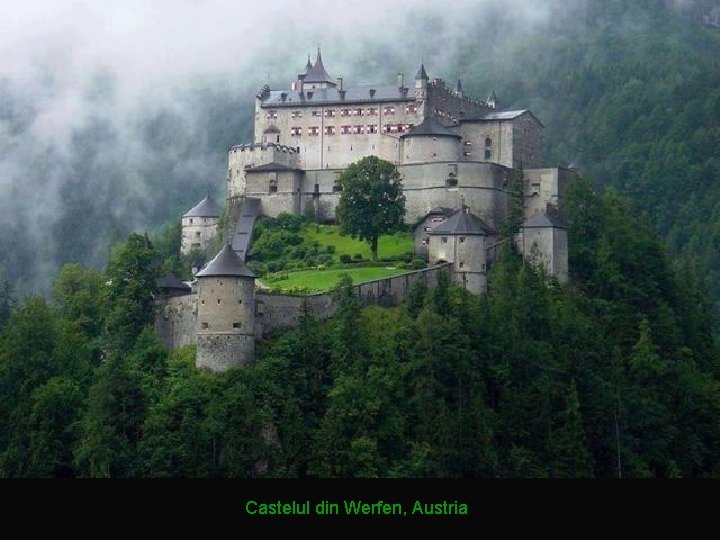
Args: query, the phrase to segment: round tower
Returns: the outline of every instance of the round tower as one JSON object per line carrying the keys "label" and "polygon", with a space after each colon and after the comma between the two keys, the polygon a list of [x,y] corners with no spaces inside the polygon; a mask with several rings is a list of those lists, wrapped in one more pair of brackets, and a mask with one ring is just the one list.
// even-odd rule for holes
{"label": "round tower", "polygon": [[194,250],[203,250],[207,249],[210,243],[217,233],[217,227],[221,209],[208,195],[203,200],[181,217],[182,229],[181,254],[185,255]]}
{"label": "round tower", "polygon": [[429,255],[431,264],[436,264],[442,262],[453,262],[453,271],[452,282],[476,294],[487,292],[487,236],[493,232],[477,217],[469,213],[467,207],[463,209],[430,231],[430,240]]}
{"label": "round tower", "polygon": [[196,276],[198,281],[198,332],[196,366],[202,368],[217,372],[225,371],[234,365],[246,365],[254,360],[254,325],[255,303],[254,291],[255,275],[243,262],[230,245],[226,245]]}
{"label": "round tower", "polygon": [[462,153],[461,136],[445,126],[434,117],[427,117],[422,123],[415,126],[400,137],[402,141],[402,164],[435,162],[440,161],[459,161]]}

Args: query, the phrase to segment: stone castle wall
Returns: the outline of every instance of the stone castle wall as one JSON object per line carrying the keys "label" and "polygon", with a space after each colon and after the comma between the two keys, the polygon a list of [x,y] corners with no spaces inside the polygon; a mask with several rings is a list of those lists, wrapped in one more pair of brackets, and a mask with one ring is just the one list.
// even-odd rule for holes
{"label": "stone castle wall", "polygon": [[[331,292],[304,295],[269,294],[261,292],[255,294],[255,337],[260,338],[269,332],[297,327],[304,303],[308,305],[315,317],[323,321],[335,315],[336,308]],[[156,302],[155,328],[166,347],[173,348],[188,344],[198,344],[197,295],[191,294]],[[417,282],[422,282],[429,288],[434,288],[437,284],[437,274],[442,270],[452,273],[452,264],[445,264],[411,272],[393,277],[354,285],[354,291],[362,306],[373,305],[389,306],[397,305],[403,301],[410,287]],[[230,362],[236,353],[222,353],[221,348],[233,341],[233,347],[245,357],[250,353],[251,341],[248,336],[224,332],[206,332],[199,337],[203,340],[200,348],[208,352],[206,356],[214,361],[213,368],[220,368],[223,362]]]}

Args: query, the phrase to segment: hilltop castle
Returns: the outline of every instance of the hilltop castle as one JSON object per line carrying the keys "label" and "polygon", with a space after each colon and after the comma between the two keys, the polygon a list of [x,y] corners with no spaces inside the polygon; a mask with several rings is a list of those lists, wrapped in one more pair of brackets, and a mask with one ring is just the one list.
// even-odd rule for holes
{"label": "hilltop castle", "polygon": [[[479,295],[487,289],[487,267],[492,263],[498,241],[497,230],[509,216],[513,205],[512,180],[522,178],[524,223],[515,239],[519,251],[561,281],[568,279],[567,229],[557,215],[563,190],[574,174],[571,170],[541,167],[541,123],[529,109],[502,111],[494,90],[486,100],[472,99],[464,94],[460,79],[453,90],[441,79],[431,79],[421,64],[410,88],[401,73],[393,84],[353,86],[328,75],[319,49],[314,63],[309,62],[285,90],[272,90],[266,83],[255,97],[254,142],[229,148],[225,229],[218,232],[220,209],[207,197],[182,218],[182,252],[207,248],[215,234],[222,234],[228,245],[197,275],[196,292],[166,276],[159,303],[157,325],[170,347],[189,342],[198,343],[198,366],[218,370],[253,360],[253,339],[269,329],[293,326],[299,304],[281,296],[255,298],[254,276],[243,264],[256,218],[262,215],[275,217],[284,212],[314,216],[318,221],[333,221],[341,192],[339,177],[346,166],[372,154],[396,164],[402,177],[407,210],[406,223],[414,227],[416,254],[428,259],[432,267],[421,275],[432,286],[435,268],[449,269],[453,282]],[[374,287],[371,301],[399,302],[410,282],[421,278],[406,275],[402,286],[390,279]],[[326,316],[333,311],[327,300],[314,300],[317,309]]]}

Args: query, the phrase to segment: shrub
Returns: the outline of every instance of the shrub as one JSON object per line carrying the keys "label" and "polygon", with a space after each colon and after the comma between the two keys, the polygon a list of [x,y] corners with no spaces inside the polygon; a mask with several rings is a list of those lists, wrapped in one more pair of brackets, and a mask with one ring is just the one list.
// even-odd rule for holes
{"label": "shrub", "polygon": [[361,254],[359,253],[357,253],[353,255],[353,259],[358,260],[362,260],[363,258]]}
{"label": "shrub", "polygon": [[340,257],[340,262],[344,264],[348,264],[352,262],[352,258],[350,255],[346,254],[341,254]]}
{"label": "shrub", "polygon": [[332,245],[327,245],[326,248],[326,252],[330,254],[334,254],[336,250],[336,246]]}
{"label": "shrub", "polygon": [[426,268],[426,261],[420,258],[416,258],[412,260],[411,264],[411,268],[414,269],[421,269]]}
{"label": "shrub", "polygon": [[295,232],[299,232],[301,228],[303,222],[303,218],[289,213],[280,213],[277,218],[277,220],[279,227],[285,230]]}

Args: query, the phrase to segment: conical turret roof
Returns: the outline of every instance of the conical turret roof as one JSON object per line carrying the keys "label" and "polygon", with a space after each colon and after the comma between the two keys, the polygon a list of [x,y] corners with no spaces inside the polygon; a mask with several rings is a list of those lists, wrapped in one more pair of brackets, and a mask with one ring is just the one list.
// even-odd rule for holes
{"label": "conical turret roof", "polygon": [[412,127],[409,131],[401,136],[401,138],[416,136],[431,136],[435,137],[439,136],[461,138],[460,135],[450,130],[446,127],[434,117],[431,116],[424,119],[422,123]]}
{"label": "conical turret roof", "polygon": [[446,220],[434,228],[430,232],[431,235],[485,235],[494,232],[478,218],[467,212],[461,211]]}
{"label": "conical turret roof", "polygon": [[198,204],[187,212],[183,217],[219,217],[221,213],[221,209],[208,195]]}
{"label": "conical turret roof", "polygon": [[319,83],[326,82],[335,85],[335,82],[332,78],[326,71],[323,64],[320,48],[318,48],[318,53],[316,62],[308,71],[304,80],[307,83]]}
{"label": "conical turret roof", "polygon": [[251,270],[247,268],[241,259],[235,252],[229,244],[226,244],[220,252],[201,270],[195,275],[198,277],[218,277],[222,276],[233,277],[242,277],[255,278],[256,276]]}
{"label": "conical turret roof", "polygon": [[421,63],[421,65],[416,74],[415,79],[418,80],[425,79],[429,79],[424,67],[424,63]]}

